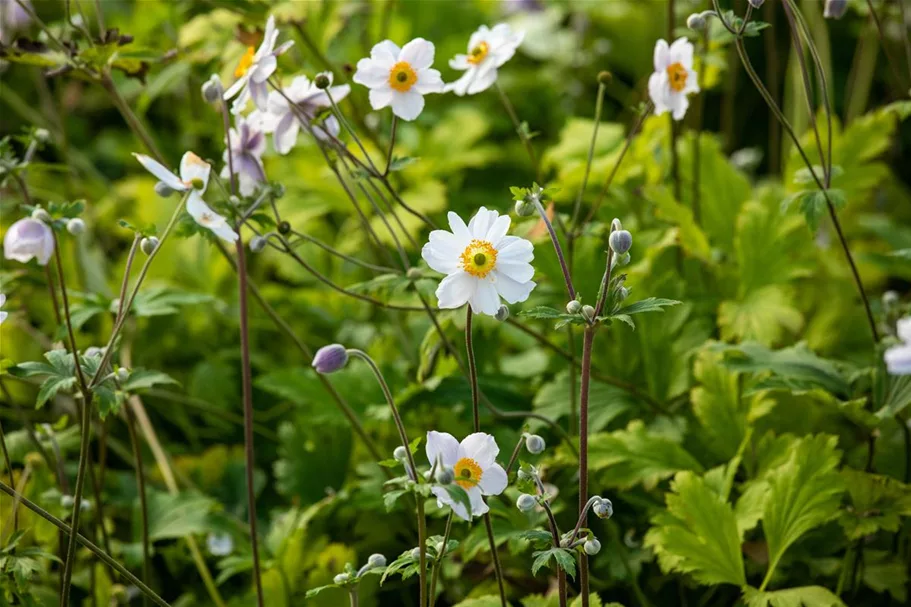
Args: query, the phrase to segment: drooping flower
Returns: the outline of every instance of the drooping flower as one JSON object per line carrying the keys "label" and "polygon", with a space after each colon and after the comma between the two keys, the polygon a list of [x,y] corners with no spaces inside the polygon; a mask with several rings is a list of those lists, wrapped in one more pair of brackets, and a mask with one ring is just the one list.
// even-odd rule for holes
{"label": "drooping flower", "polygon": [[444,85],[439,71],[431,68],[434,58],[435,49],[433,44],[422,38],[416,38],[400,49],[396,44],[387,39],[372,48],[370,58],[362,58],[357,65],[357,70],[353,77],[354,82],[370,88],[369,97],[372,108],[376,110],[391,106],[394,115],[410,122],[419,116],[424,107],[424,94],[443,92]]}
{"label": "drooping flower", "polygon": [[[331,106],[330,98],[337,103],[350,93],[350,86],[346,84],[322,90],[305,76],[298,76],[292,81],[291,85],[283,90],[284,96],[275,90],[269,93],[267,111],[260,113],[264,132],[272,133],[274,148],[279,154],[287,154],[295,144],[301,127],[300,119],[306,120],[310,124],[316,137],[322,139],[337,137],[340,131],[340,125],[334,115],[329,115],[319,124],[312,122],[320,111]],[[332,72],[325,72],[317,76],[326,76],[332,85]]]}
{"label": "drooping flower", "polygon": [[902,343],[891,347],[886,350],[884,354],[884,360],[886,364],[888,373],[895,375],[907,375],[911,374],[911,315],[898,321],[896,327],[896,332],[898,337]]}
{"label": "drooping flower", "polygon": [[[16,0],[0,0],[0,43],[9,44],[13,41],[13,37],[15,33],[26,28],[31,22],[31,17],[28,11]],[[27,7],[31,8],[31,1],[25,0],[21,3]]]}
{"label": "drooping flower", "polygon": [[432,269],[447,275],[441,282],[436,292],[439,308],[457,308],[469,303],[473,312],[495,316],[500,306],[500,298],[511,304],[525,301],[536,285],[532,280],[534,269],[530,263],[534,259],[532,243],[520,237],[506,235],[511,221],[508,215],[500,216],[498,212],[481,207],[467,226],[457,214],[450,212],[448,216],[451,231],[435,230],[430,233],[429,242],[422,248],[422,257]]}
{"label": "drooping flower", "polygon": [[426,454],[431,466],[438,461],[440,465],[451,467],[454,472],[454,482],[463,488],[468,494],[471,504],[471,513],[467,512],[464,505],[455,501],[443,487],[434,486],[432,490],[438,501],[440,508],[448,504],[456,515],[467,521],[473,516],[478,516],[488,512],[489,508],[481,497],[501,494],[507,485],[507,476],[505,471],[495,460],[500,450],[493,436],[480,432],[471,434],[459,443],[451,434],[431,431],[427,435]]}
{"label": "drooping flower", "polygon": [[655,114],[660,115],[671,111],[674,120],[682,120],[689,106],[687,94],[699,92],[698,75],[693,69],[693,45],[685,38],[679,38],[669,46],[665,40],[661,39],[657,42],[654,51],[654,73],[650,76],[648,86],[650,97],[655,107]]}
{"label": "drooping flower", "polygon": [[[0,324],[8,317],[8,312],[0,310]],[[0,292],[0,308],[4,305],[6,301],[6,295]]]}
{"label": "drooping flower", "polygon": [[270,16],[267,21],[263,40],[259,48],[255,50],[251,45],[240,60],[234,74],[237,79],[224,94],[224,99],[229,100],[237,96],[232,106],[232,113],[239,113],[246,105],[251,97],[258,109],[265,111],[267,109],[268,91],[267,79],[275,72],[277,65],[277,57],[293,46],[294,41],[287,41],[277,48],[275,46],[278,36],[274,16]]}
{"label": "drooping flower", "polygon": [[6,258],[25,263],[29,262],[34,257],[41,266],[47,265],[54,251],[55,239],[51,228],[41,220],[29,217],[17,221],[10,226],[4,237],[4,254]]}
{"label": "drooping flower", "polygon": [[152,158],[141,154],[133,154],[137,159],[147,170],[173,190],[182,191],[192,190],[187,201],[187,211],[198,224],[210,230],[225,241],[233,242],[237,240],[238,235],[228,224],[226,218],[213,211],[201,198],[206,189],[212,167],[193,152],[186,152],[182,158],[179,172],[179,176],[168,169]]}
{"label": "drooping flower", "polygon": [[476,94],[488,89],[497,79],[497,69],[513,57],[524,37],[524,32],[514,33],[508,24],[501,23],[491,29],[484,25],[471,35],[468,44],[468,53],[456,55],[449,63],[451,68],[466,72],[458,80],[445,86],[444,92],[451,91],[460,96]]}
{"label": "drooping flower", "polygon": [[[231,161],[238,180],[239,193],[243,196],[248,196],[254,193],[258,185],[266,181],[265,172],[261,157],[266,148],[265,135],[263,131],[256,127],[256,123],[239,116],[235,120],[236,128],[230,129],[226,144],[230,149]],[[229,148],[223,154],[224,167],[221,173],[222,178],[230,178]]]}

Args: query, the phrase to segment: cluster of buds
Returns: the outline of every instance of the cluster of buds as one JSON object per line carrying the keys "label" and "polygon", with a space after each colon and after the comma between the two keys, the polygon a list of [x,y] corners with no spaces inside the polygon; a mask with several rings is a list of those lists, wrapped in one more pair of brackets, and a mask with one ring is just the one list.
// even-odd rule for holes
{"label": "cluster of buds", "polygon": [[353,568],[349,565],[346,566],[346,571],[335,575],[333,579],[333,583],[339,586],[343,586],[356,583],[364,574],[371,570],[385,568],[387,564],[387,560],[384,555],[376,553],[369,556],[367,562],[360,569],[355,572]]}

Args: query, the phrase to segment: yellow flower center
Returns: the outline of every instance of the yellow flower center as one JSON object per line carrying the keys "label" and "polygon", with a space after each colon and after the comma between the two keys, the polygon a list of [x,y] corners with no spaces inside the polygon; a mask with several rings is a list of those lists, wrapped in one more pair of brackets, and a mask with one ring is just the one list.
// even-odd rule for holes
{"label": "yellow flower center", "polygon": [[460,256],[462,267],[464,271],[479,278],[483,278],[493,270],[496,266],[497,252],[490,242],[481,240],[472,240]]}
{"label": "yellow flower center", "polygon": [[686,68],[679,62],[669,65],[666,69],[671,89],[679,93],[685,88],[688,76]]}
{"label": "yellow flower center", "polygon": [[488,43],[482,41],[470,51],[467,61],[473,65],[477,65],[485,59],[489,53],[489,47]]}
{"label": "yellow flower center", "polygon": [[393,89],[400,92],[407,92],[417,82],[417,75],[415,71],[408,62],[401,61],[395,64],[390,70],[388,83]]}
{"label": "yellow flower center", "polygon": [[483,475],[483,471],[476,461],[470,458],[462,458],[455,464],[454,469],[455,482],[463,488],[468,489],[478,485]]}
{"label": "yellow flower center", "polygon": [[244,76],[253,63],[255,54],[255,48],[252,46],[248,46],[246,53],[242,56],[234,73],[235,78],[240,78]]}

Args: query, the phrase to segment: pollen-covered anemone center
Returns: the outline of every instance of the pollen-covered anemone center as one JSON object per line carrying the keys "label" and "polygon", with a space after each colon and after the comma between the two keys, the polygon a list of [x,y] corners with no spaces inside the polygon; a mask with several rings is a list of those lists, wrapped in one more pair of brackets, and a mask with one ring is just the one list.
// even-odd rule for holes
{"label": "pollen-covered anemone center", "polygon": [[497,252],[490,242],[481,240],[472,240],[464,250],[460,257],[462,268],[464,271],[479,278],[483,278],[496,267]]}
{"label": "pollen-covered anemone center", "polygon": [[489,53],[489,44],[482,41],[471,50],[467,59],[468,63],[475,65],[477,65],[485,59]]}
{"label": "pollen-covered anemone center", "polygon": [[462,458],[455,464],[454,469],[455,482],[463,488],[468,489],[478,485],[483,475],[483,471],[476,461],[470,458]]}
{"label": "pollen-covered anemone center", "polygon": [[667,68],[667,72],[670,86],[673,91],[680,93],[685,87],[687,82],[688,74],[686,68],[679,62],[671,64]]}
{"label": "pollen-covered anemone center", "polygon": [[255,54],[255,47],[249,46],[245,54],[242,56],[234,73],[235,78],[240,78],[244,76],[253,63]]}
{"label": "pollen-covered anemone center", "polygon": [[415,71],[408,62],[402,61],[395,64],[390,70],[388,82],[390,87],[399,92],[407,92],[417,82],[417,75]]}

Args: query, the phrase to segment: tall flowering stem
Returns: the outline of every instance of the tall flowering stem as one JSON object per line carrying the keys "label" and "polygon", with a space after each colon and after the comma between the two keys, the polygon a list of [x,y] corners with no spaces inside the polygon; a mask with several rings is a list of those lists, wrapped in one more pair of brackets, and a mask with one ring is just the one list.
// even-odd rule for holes
{"label": "tall flowering stem", "polygon": [[526,131],[526,127],[521,123],[514,107],[499,82],[495,82],[494,86],[504,107],[512,122],[516,131],[520,138],[530,158],[538,183],[542,182],[540,167],[534,148]]}

